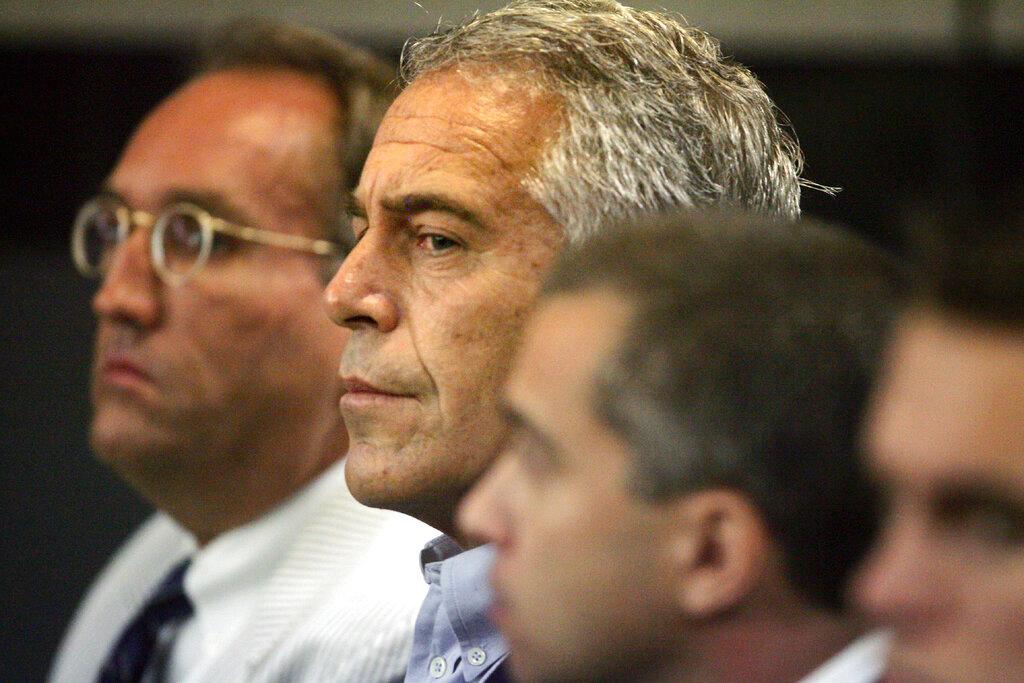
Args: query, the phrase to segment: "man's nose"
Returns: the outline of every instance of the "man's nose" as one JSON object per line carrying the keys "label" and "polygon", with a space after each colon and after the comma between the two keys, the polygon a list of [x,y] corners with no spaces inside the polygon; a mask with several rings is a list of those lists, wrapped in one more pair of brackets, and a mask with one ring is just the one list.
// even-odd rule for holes
{"label": "man's nose", "polygon": [[159,294],[162,284],[153,268],[149,247],[148,230],[136,229],[124,241],[113,247],[100,286],[93,299],[92,305],[95,314],[101,318],[116,319],[136,324],[142,327],[152,327],[158,323],[161,312]]}
{"label": "man's nose", "polygon": [[884,529],[855,577],[852,588],[854,600],[877,622],[896,627],[897,632],[926,628],[940,616],[943,603],[950,599],[952,587],[947,585],[943,578],[943,555],[932,551],[924,529],[908,519],[901,519],[898,513]]}
{"label": "man's nose", "polygon": [[389,332],[397,326],[400,314],[396,293],[401,284],[398,271],[392,264],[383,240],[377,238],[372,231],[368,231],[346,257],[324,292],[324,303],[329,316],[336,324],[352,329],[373,328],[381,332]]}

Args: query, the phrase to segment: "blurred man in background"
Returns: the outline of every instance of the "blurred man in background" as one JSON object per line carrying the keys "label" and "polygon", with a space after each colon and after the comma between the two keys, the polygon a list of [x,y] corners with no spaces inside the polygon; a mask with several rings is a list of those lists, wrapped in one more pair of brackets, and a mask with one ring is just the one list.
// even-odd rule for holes
{"label": "blurred man in background", "polygon": [[[369,505],[402,511],[453,535],[455,505],[492,460],[508,426],[496,402],[524,321],[551,261],[566,243],[586,240],[605,224],[641,211],[673,206],[737,205],[786,216],[798,214],[800,156],[795,144],[780,128],[772,102],[749,70],[724,58],[715,39],[664,14],[630,9],[610,0],[522,1],[410,44],[402,61],[407,86],[384,118],[353,199],[353,229],[357,243],[328,287],[326,299],[334,321],[353,330],[339,369],[347,391],[340,402],[351,440],[346,476],[355,498]],[[463,551],[456,539],[442,536],[421,555],[430,590],[418,618],[408,680],[481,681],[496,673],[508,650],[487,617],[489,548]]]}
{"label": "blurred man in background", "polygon": [[514,429],[502,457],[466,498],[459,518],[465,533],[495,544],[495,615],[510,644],[513,671],[525,681],[876,681],[883,668],[885,636],[865,632],[842,611],[843,582],[870,541],[878,511],[856,455],[857,426],[899,291],[899,273],[890,258],[854,238],[813,224],[775,225],[764,219],[719,217],[672,216],[594,240],[558,264],[529,323],[504,396]]}
{"label": "blurred man in background", "polygon": [[300,28],[252,21],[229,25],[212,38],[206,62],[196,76],[154,110],[136,130],[98,196],[80,210],[72,236],[73,257],[81,272],[102,278],[92,305],[98,320],[92,382],[91,443],[99,457],[159,510],[123,547],[96,581],[74,619],[52,670],[53,681],[114,680],[390,680],[404,672],[415,611],[426,589],[409,554],[433,533],[403,516],[365,508],[352,499],[345,486],[343,460],[348,440],[338,412],[337,362],[347,335],[324,317],[319,293],[345,251],[342,200],[357,178],[378,121],[389,103],[390,68],[361,51]]}
{"label": "blurred man in background", "polygon": [[866,439],[871,468],[890,495],[889,514],[884,533],[858,580],[856,594],[872,615],[895,630],[890,678],[899,681],[1024,681],[1024,307],[1024,213],[1000,211],[988,202],[983,213],[952,221],[942,230],[933,232],[921,258],[917,295],[899,323],[874,403]]}

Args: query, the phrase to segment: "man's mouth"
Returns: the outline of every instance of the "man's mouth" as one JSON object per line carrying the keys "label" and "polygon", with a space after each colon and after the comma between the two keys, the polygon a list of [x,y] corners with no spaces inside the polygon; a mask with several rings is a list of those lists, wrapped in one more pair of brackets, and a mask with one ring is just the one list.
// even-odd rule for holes
{"label": "man's mouth", "polygon": [[131,359],[127,354],[120,353],[106,354],[100,365],[99,380],[106,384],[126,388],[134,388],[144,384],[149,385],[154,383],[153,377],[142,368],[140,364]]}
{"label": "man's mouth", "polygon": [[356,409],[380,405],[389,405],[402,400],[413,399],[413,395],[404,393],[380,386],[360,377],[351,375],[342,377],[341,381],[344,392],[340,399],[340,405],[342,409]]}

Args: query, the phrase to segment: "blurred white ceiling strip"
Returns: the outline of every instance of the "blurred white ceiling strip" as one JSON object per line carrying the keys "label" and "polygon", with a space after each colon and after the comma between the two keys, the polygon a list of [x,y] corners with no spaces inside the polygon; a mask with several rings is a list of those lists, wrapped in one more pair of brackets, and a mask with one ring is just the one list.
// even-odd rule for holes
{"label": "blurred white ceiling strip", "polygon": [[[77,0],[0,0],[0,39],[28,41],[183,42],[199,29],[242,14],[262,14],[324,27],[367,42],[396,45],[409,36],[427,33],[442,19],[448,21],[462,18],[476,9],[487,11],[505,4],[502,0],[226,0],[211,3],[188,0]],[[678,12],[722,39],[726,48],[785,54],[886,55],[956,54],[957,49],[956,0],[821,0],[787,1],[719,0],[683,1],[663,0],[659,2],[633,2],[634,6]],[[1024,52],[1024,3],[1019,0],[993,0],[991,33],[996,51],[1017,54]]]}

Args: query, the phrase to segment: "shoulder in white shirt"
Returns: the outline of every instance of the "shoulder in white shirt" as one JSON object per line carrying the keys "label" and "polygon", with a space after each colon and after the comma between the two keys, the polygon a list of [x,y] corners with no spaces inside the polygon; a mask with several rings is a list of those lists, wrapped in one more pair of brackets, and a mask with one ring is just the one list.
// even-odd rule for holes
{"label": "shoulder in white shirt", "polygon": [[286,503],[260,519],[217,538],[198,552],[191,536],[163,514],[157,513],[132,536],[99,576],[75,616],[51,669],[51,682],[92,680],[126,623],[134,616],[161,577],[183,557],[194,555],[184,586],[197,611],[181,630],[171,655],[169,681],[334,680],[384,681],[402,677],[406,663],[414,618],[426,590],[417,562],[419,548],[438,532],[404,515],[363,507],[351,497],[344,482],[343,465],[339,463]]}

